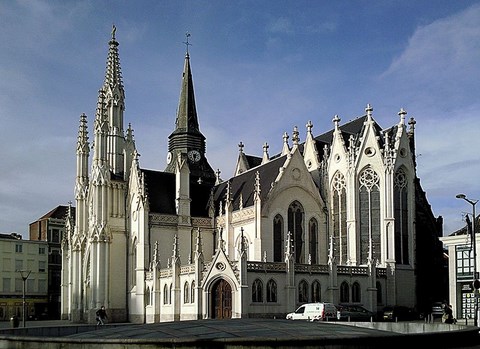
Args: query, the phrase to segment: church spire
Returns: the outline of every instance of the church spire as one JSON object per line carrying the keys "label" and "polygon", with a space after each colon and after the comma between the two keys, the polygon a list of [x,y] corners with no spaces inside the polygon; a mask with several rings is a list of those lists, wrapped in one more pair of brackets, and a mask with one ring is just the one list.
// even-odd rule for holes
{"label": "church spire", "polygon": [[114,24],[112,27],[112,37],[109,43],[109,50],[107,60],[107,64],[104,85],[104,87],[109,87],[113,90],[117,85],[119,89],[123,90],[123,84],[121,70],[120,66],[119,53],[118,48],[119,44],[116,40],[115,33],[116,35],[116,28]]}
{"label": "church spire", "polygon": [[191,45],[188,41],[190,34],[186,34],[187,41],[185,42],[187,49],[185,56],[180,95],[175,125],[175,130],[170,134],[167,158],[168,163],[165,171],[174,173],[177,167],[176,164],[179,154],[184,154],[188,160],[190,170],[191,180],[197,182],[201,177],[201,182],[205,184],[214,184],[216,180],[215,174],[205,157],[206,148],[204,135],[200,131],[196,107],[192,74],[190,63],[190,55],[187,48]]}

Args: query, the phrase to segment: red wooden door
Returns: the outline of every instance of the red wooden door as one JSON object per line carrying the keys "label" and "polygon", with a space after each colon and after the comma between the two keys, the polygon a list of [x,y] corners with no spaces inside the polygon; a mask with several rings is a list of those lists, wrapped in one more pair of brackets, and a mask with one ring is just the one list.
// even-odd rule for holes
{"label": "red wooden door", "polygon": [[212,290],[212,318],[219,319],[230,319],[232,315],[232,292],[231,287],[229,283],[222,279],[214,283]]}

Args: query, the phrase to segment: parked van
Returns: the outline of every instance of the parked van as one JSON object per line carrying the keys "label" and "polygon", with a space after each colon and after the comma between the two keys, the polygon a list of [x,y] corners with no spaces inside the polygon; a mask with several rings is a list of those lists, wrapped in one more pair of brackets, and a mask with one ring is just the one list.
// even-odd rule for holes
{"label": "parked van", "polygon": [[317,321],[334,320],[338,320],[339,313],[336,307],[333,303],[310,303],[302,305],[295,312],[287,314],[286,319],[295,320]]}

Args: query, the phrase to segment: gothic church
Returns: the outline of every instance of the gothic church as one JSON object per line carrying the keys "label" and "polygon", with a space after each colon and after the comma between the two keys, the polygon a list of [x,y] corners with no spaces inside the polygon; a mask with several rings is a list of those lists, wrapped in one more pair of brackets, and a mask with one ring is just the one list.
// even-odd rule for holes
{"label": "gothic church", "polygon": [[164,171],[145,170],[141,167],[131,127],[124,129],[124,92],[117,42],[114,29],[109,45],[104,83],[99,91],[93,128],[93,142],[89,143],[87,117],[81,114],[76,151],[75,213],[68,215],[66,233],[62,242],[62,317],[75,322],[94,322],[96,309],[106,306],[110,321],[143,323],[218,318],[272,317],[282,318],[305,302],[356,303],[374,311],[389,305],[417,306],[423,296],[419,292],[419,269],[416,256],[419,212],[432,216],[428,203],[419,206],[419,197],[424,197],[416,173],[415,150],[415,120],[406,121],[406,112],[401,108],[396,124],[386,129],[381,128],[374,119],[372,106],[367,106],[364,115],[344,124],[335,115],[332,130],[315,136],[311,120],[306,125],[304,142],[300,142],[301,130],[295,127],[291,135],[284,134],[282,152],[271,156],[266,143],[261,156],[247,155],[241,143],[234,176],[223,181],[206,158],[206,139],[199,126],[189,52],[185,58],[177,116],[168,140],[168,163]]}

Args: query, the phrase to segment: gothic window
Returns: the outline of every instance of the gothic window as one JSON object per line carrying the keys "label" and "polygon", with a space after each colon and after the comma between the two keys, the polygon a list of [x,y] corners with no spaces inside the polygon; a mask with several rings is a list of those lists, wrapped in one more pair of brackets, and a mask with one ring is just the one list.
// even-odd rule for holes
{"label": "gothic window", "polygon": [[332,201],[333,209],[332,207],[333,222],[334,248],[335,254],[339,259],[339,264],[345,264],[347,260],[347,227],[346,182],[344,175],[337,171],[333,178],[332,187]]}
{"label": "gothic window", "polygon": [[379,177],[377,173],[370,167],[368,167],[362,171],[359,177],[359,212],[360,234],[360,264],[367,264],[370,252],[373,259],[380,259],[380,206]]}
{"label": "gothic window", "polygon": [[284,242],[283,238],[284,232],[284,228],[283,217],[278,213],[273,220],[273,247],[274,251],[273,254],[274,262],[283,262]]}
{"label": "gothic window", "polygon": [[304,280],[303,280],[299,283],[298,290],[298,302],[300,303],[304,303],[308,302],[308,285],[306,281]]}
{"label": "gothic window", "polygon": [[294,201],[288,208],[288,229],[290,232],[293,239],[293,243],[296,263],[305,263],[304,238],[304,210],[302,206],[298,201]]}
{"label": "gothic window", "polygon": [[321,302],[321,287],[319,281],[315,280],[312,284],[311,289],[311,301],[314,302]]}
{"label": "gothic window", "polygon": [[166,283],[164,286],[164,288],[163,293],[164,291],[163,298],[163,304],[168,304],[169,301],[168,300],[169,296],[168,298],[168,288]]}
{"label": "gothic window", "polygon": [[267,302],[277,302],[277,286],[276,282],[272,279],[270,279],[267,283],[267,289],[266,287],[267,295]]}
{"label": "gothic window", "polygon": [[173,287],[173,284],[170,284],[168,299],[168,304],[172,304]]}
{"label": "gothic window", "polygon": [[348,303],[350,300],[349,290],[349,286],[347,282],[344,281],[340,286],[340,302],[343,303]]}
{"label": "gothic window", "polygon": [[191,286],[191,303],[195,303],[195,281],[192,281]]}
{"label": "gothic window", "polygon": [[188,284],[187,280],[184,285],[184,303],[189,303],[190,301],[189,282]]}
{"label": "gothic window", "polygon": [[408,234],[408,199],[407,201],[408,194],[407,177],[404,170],[400,168],[395,174],[394,181],[394,214],[395,222],[394,226],[395,232],[395,257],[396,263],[403,264],[409,264],[409,251],[408,247],[409,243]]}
{"label": "gothic window", "polygon": [[352,286],[352,302],[358,303],[361,302],[361,292],[360,285],[358,282],[354,282]]}
{"label": "gothic window", "polygon": [[256,303],[260,303],[263,302],[263,284],[261,280],[259,279],[255,279],[252,286],[252,302]]}
{"label": "gothic window", "polygon": [[145,294],[145,305],[147,305],[147,306],[151,304],[151,294],[150,289],[148,286]]}
{"label": "gothic window", "polygon": [[313,264],[317,264],[318,262],[317,254],[318,248],[318,238],[317,240],[318,232],[318,224],[316,219],[312,218],[309,223],[309,247],[311,262]]}
{"label": "gothic window", "polygon": [[378,281],[376,282],[377,296],[377,305],[381,305],[383,303],[382,292],[382,286],[380,282]]}

